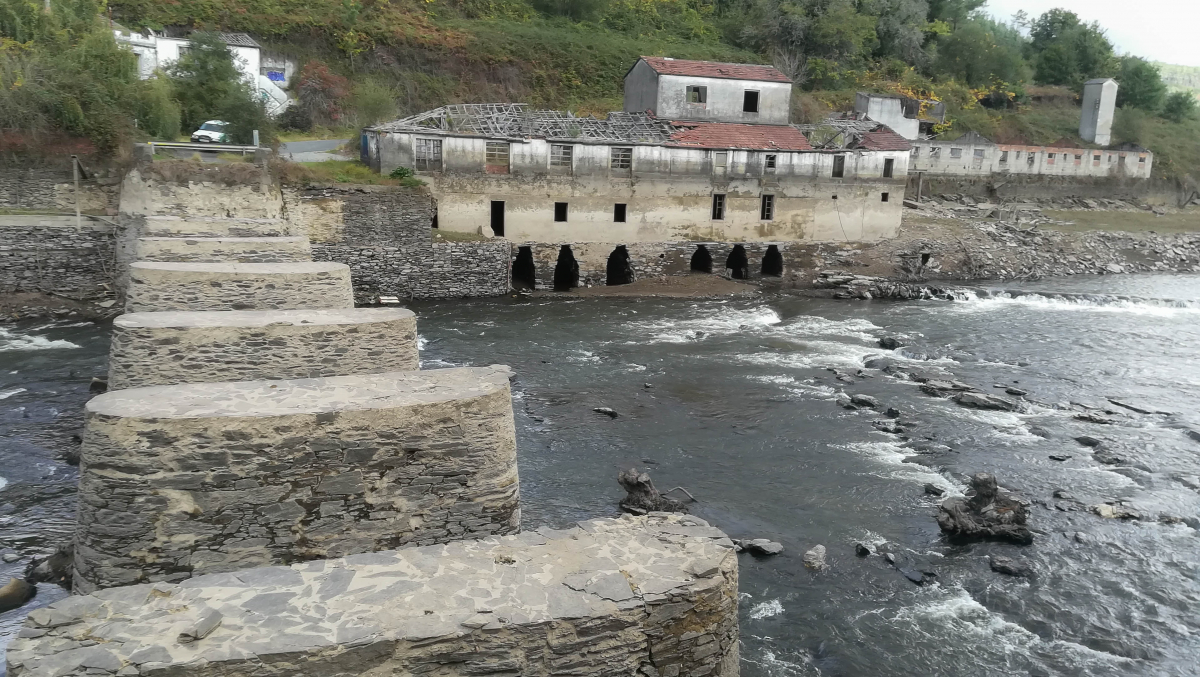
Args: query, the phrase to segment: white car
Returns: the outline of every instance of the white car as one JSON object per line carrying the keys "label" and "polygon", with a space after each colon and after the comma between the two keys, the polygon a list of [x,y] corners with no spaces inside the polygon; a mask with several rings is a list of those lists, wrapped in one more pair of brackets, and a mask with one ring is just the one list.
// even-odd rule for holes
{"label": "white car", "polygon": [[226,131],[228,123],[217,120],[211,120],[202,124],[199,129],[193,132],[191,136],[191,142],[196,143],[229,143],[230,139]]}

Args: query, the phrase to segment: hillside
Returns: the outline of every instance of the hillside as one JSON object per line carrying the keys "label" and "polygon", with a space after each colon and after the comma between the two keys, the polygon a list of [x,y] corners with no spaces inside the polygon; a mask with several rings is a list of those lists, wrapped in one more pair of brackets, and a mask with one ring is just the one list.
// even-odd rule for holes
{"label": "hillside", "polygon": [[1159,62],[1152,62],[1154,66],[1158,68],[1163,80],[1173,91],[1186,91],[1200,96],[1200,67],[1176,65]]}

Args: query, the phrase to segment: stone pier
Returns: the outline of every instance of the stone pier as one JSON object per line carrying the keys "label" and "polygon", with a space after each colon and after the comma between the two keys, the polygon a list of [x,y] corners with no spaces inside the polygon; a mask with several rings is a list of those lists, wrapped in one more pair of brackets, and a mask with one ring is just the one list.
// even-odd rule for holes
{"label": "stone pier", "polygon": [[219,262],[254,263],[278,263],[296,261],[312,261],[312,255],[308,237],[283,237],[192,238],[176,237],[145,237],[137,239],[134,258],[141,261],[214,263]]}
{"label": "stone pier", "polygon": [[513,676],[643,677],[730,676],[738,675],[737,562],[732,544],[720,531],[693,517],[655,513],[648,516],[593,520],[563,531],[545,529],[516,535],[197,577],[180,584],[135,585],[64,600],[34,612],[7,651],[11,677],[46,677],[64,675],[148,675],[200,677],[258,677],[428,675],[448,677]]}
{"label": "stone pier", "polygon": [[126,312],[176,311],[319,309],[354,307],[349,268],[343,264],[323,262],[263,263],[202,263],[138,262],[130,265],[130,281],[126,301]]}
{"label": "stone pier", "polygon": [[129,313],[114,319],[109,360],[109,389],[194,382],[306,378],[412,370],[419,369],[415,316],[410,310],[397,308],[357,308],[332,310],[236,311]]}
{"label": "stone pier", "polygon": [[462,368],[314,379],[209,383],[124,389],[96,397],[86,405],[87,424],[81,457],[74,588],[79,591],[144,582],[183,580],[193,575],[371,551],[516,531],[520,524],[515,436],[507,367]]}
{"label": "stone pier", "polygon": [[271,237],[296,235],[292,223],[281,219],[213,218],[199,218],[172,216],[144,216],[144,222],[139,229],[142,237]]}

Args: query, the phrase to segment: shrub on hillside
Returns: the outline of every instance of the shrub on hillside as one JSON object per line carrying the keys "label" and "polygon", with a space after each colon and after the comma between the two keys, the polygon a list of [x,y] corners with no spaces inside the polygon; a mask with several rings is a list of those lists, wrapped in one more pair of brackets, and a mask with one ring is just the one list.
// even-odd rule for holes
{"label": "shrub on hillside", "polygon": [[1162,116],[1171,121],[1178,123],[1194,118],[1198,107],[1197,100],[1193,94],[1185,92],[1174,92],[1167,97],[1162,109]]}
{"label": "shrub on hillside", "polygon": [[280,128],[287,131],[306,132],[312,131],[313,123],[311,117],[305,108],[299,105],[290,105],[278,118],[277,122]]}
{"label": "shrub on hillside", "polygon": [[397,92],[392,88],[373,79],[367,79],[354,86],[351,98],[351,105],[354,111],[357,125],[362,126],[368,126],[395,119],[398,111],[397,100]]}
{"label": "shrub on hillside", "polygon": [[315,125],[336,126],[344,121],[346,101],[350,93],[349,81],[344,77],[335,73],[324,62],[313,60],[303,66],[297,78],[296,89],[300,106],[306,110]]}

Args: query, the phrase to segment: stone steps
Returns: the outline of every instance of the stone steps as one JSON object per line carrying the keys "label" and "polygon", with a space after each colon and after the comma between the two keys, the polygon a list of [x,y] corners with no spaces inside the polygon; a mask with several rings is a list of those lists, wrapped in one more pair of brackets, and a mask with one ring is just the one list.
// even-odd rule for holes
{"label": "stone steps", "polygon": [[204,262],[275,263],[313,260],[308,238],[296,236],[278,237],[247,237],[213,238],[182,237],[146,237],[137,239],[134,258],[141,261],[176,262]]}
{"label": "stone steps", "polygon": [[728,537],[695,517],[657,513],[649,516],[591,520],[567,530],[540,529],[536,532],[199,577],[180,585],[140,585],[67,598],[31,612],[24,631],[7,647],[11,676],[151,674],[239,677],[325,677],[331,675],[496,675],[607,677],[615,675],[738,675],[737,558]]}
{"label": "stone steps", "polygon": [[350,308],[354,306],[349,267],[343,264],[324,262],[258,263],[205,263],[137,262],[130,265],[130,280],[126,296],[126,312],[173,311],[327,309]]}
{"label": "stone steps", "polygon": [[74,586],[75,591],[156,581],[181,581],[193,575],[387,549],[517,531],[520,522],[515,436],[507,367],[444,369],[310,379],[183,384],[116,390],[87,402],[85,440],[82,446]]}
{"label": "stone steps", "polygon": [[281,219],[263,219],[157,216],[146,216],[140,231],[142,237],[271,237],[290,236],[302,234],[292,231],[296,228],[291,222]]}
{"label": "stone steps", "polygon": [[310,378],[419,369],[415,316],[410,310],[398,308],[354,308],[335,310],[227,311],[175,311],[123,314],[114,320],[109,358],[109,390],[181,383]]}

